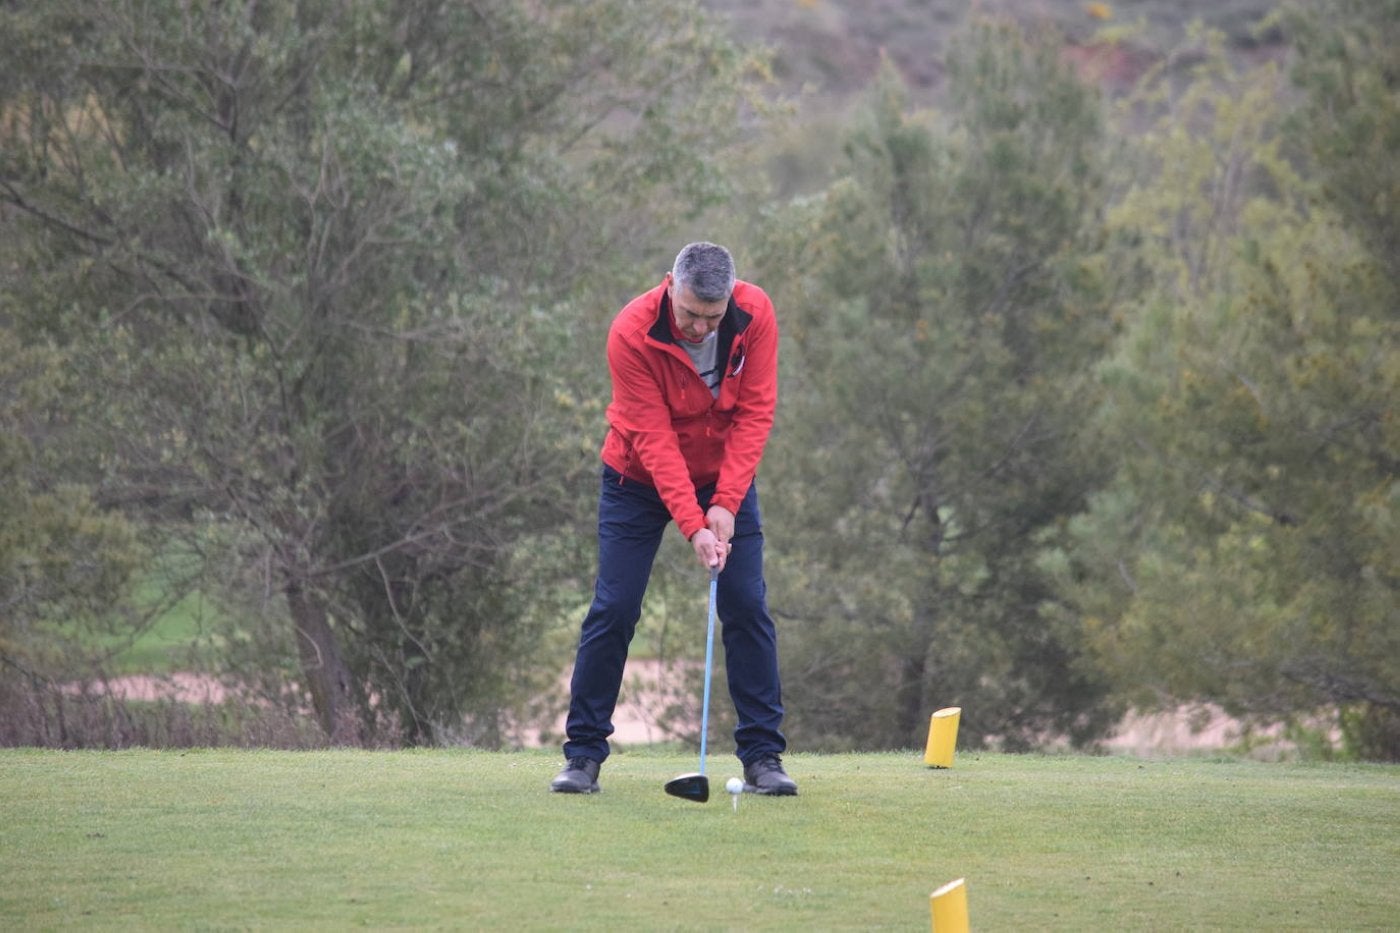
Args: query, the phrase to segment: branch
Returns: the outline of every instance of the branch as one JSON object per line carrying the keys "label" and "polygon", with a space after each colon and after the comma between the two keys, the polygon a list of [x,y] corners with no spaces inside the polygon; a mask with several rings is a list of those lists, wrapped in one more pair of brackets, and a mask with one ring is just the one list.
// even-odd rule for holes
{"label": "branch", "polygon": [[114,240],[92,232],[60,217],[50,213],[27,201],[11,181],[0,179],[0,185],[7,194],[6,199],[15,207],[37,218],[47,225],[58,228],[80,238],[105,247],[113,246]]}
{"label": "branch", "polygon": [[[29,214],[45,224],[103,248],[112,248],[119,242],[116,238],[103,236],[29,202],[10,180],[0,179],[0,187],[5,193],[5,200],[20,210]],[[147,254],[134,253],[133,258],[138,265],[146,265],[173,281],[190,293],[194,293],[194,285],[182,275],[175,266],[160,261]]]}
{"label": "branch", "polygon": [[1301,519],[1289,511],[1275,509],[1246,493],[1227,487],[1222,483],[1207,477],[1202,481],[1205,486],[1225,496],[1249,510],[1266,516],[1278,524],[1288,528],[1301,524]]}
{"label": "branch", "polygon": [[1372,683],[1358,678],[1323,670],[1321,663],[1315,660],[1281,665],[1280,672],[1285,679],[1313,688],[1331,700],[1340,702],[1360,700],[1395,711],[1400,712],[1400,695],[1379,689]]}

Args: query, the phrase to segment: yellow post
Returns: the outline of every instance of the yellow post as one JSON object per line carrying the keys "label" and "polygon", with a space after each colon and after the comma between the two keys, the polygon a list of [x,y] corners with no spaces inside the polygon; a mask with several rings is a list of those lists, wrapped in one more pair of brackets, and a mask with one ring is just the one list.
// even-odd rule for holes
{"label": "yellow post", "polygon": [[948,768],[952,766],[961,711],[961,707],[949,707],[934,712],[931,718],[924,760],[929,767]]}
{"label": "yellow post", "polygon": [[930,897],[932,933],[969,933],[969,923],[965,879],[960,878],[943,886],[932,893]]}

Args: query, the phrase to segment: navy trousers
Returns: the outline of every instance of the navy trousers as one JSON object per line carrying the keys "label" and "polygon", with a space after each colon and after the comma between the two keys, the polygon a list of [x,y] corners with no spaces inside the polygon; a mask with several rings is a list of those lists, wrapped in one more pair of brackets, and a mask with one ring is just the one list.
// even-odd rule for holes
{"label": "navy trousers", "polygon": [[[655,557],[671,516],[654,488],[623,477],[610,467],[604,467],[599,504],[599,566],[593,601],[583,622],[571,685],[571,698],[563,750],[566,758],[582,756],[602,763],[608,756],[613,714],[623,678],[624,667]],[[736,754],[745,765],[767,754],[781,754],[787,746],[780,727],[783,718],[775,626],[766,606],[761,518],[756,488],[751,485],[737,513],[731,551],[717,583],[717,615],[720,622],[729,690],[737,715]],[[713,486],[697,491],[700,507],[707,510]]]}

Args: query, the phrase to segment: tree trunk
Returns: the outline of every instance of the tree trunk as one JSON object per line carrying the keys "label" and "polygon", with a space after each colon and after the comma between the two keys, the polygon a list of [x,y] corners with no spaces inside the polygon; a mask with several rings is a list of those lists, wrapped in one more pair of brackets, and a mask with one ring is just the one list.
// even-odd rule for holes
{"label": "tree trunk", "polygon": [[287,586],[286,594],[297,637],[297,646],[302,673],[311,695],[316,713],[324,730],[333,743],[339,745],[358,745],[362,743],[362,731],[358,722],[351,677],[323,605],[308,594],[297,584]]}
{"label": "tree trunk", "polygon": [[898,677],[897,695],[898,735],[902,742],[911,742],[914,748],[921,744],[928,716],[933,711],[926,709],[924,698],[924,683],[927,667],[927,645],[922,650],[912,653],[901,661]]}

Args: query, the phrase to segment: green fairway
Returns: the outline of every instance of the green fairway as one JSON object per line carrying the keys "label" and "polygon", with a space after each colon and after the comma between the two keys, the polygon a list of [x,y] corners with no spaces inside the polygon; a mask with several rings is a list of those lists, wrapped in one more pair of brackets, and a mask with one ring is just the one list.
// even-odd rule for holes
{"label": "green fairway", "polygon": [[929,929],[928,893],[949,880],[966,876],[973,929],[1376,929],[1400,923],[1400,769],[1384,766],[1272,764],[1227,760],[961,755],[952,770],[927,770],[918,754],[789,756],[789,769],[802,785],[798,799],[742,798],[736,814],[722,787],[738,769],[731,757],[711,757],[713,799],[705,806],[665,796],[664,781],[695,766],[692,755],[647,750],[615,755],[602,770],[603,793],[589,797],[550,795],[545,788],[560,763],[555,753],[148,751],[104,753],[0,750],[0,929],[92,927],[457,927],[503,929]]}

